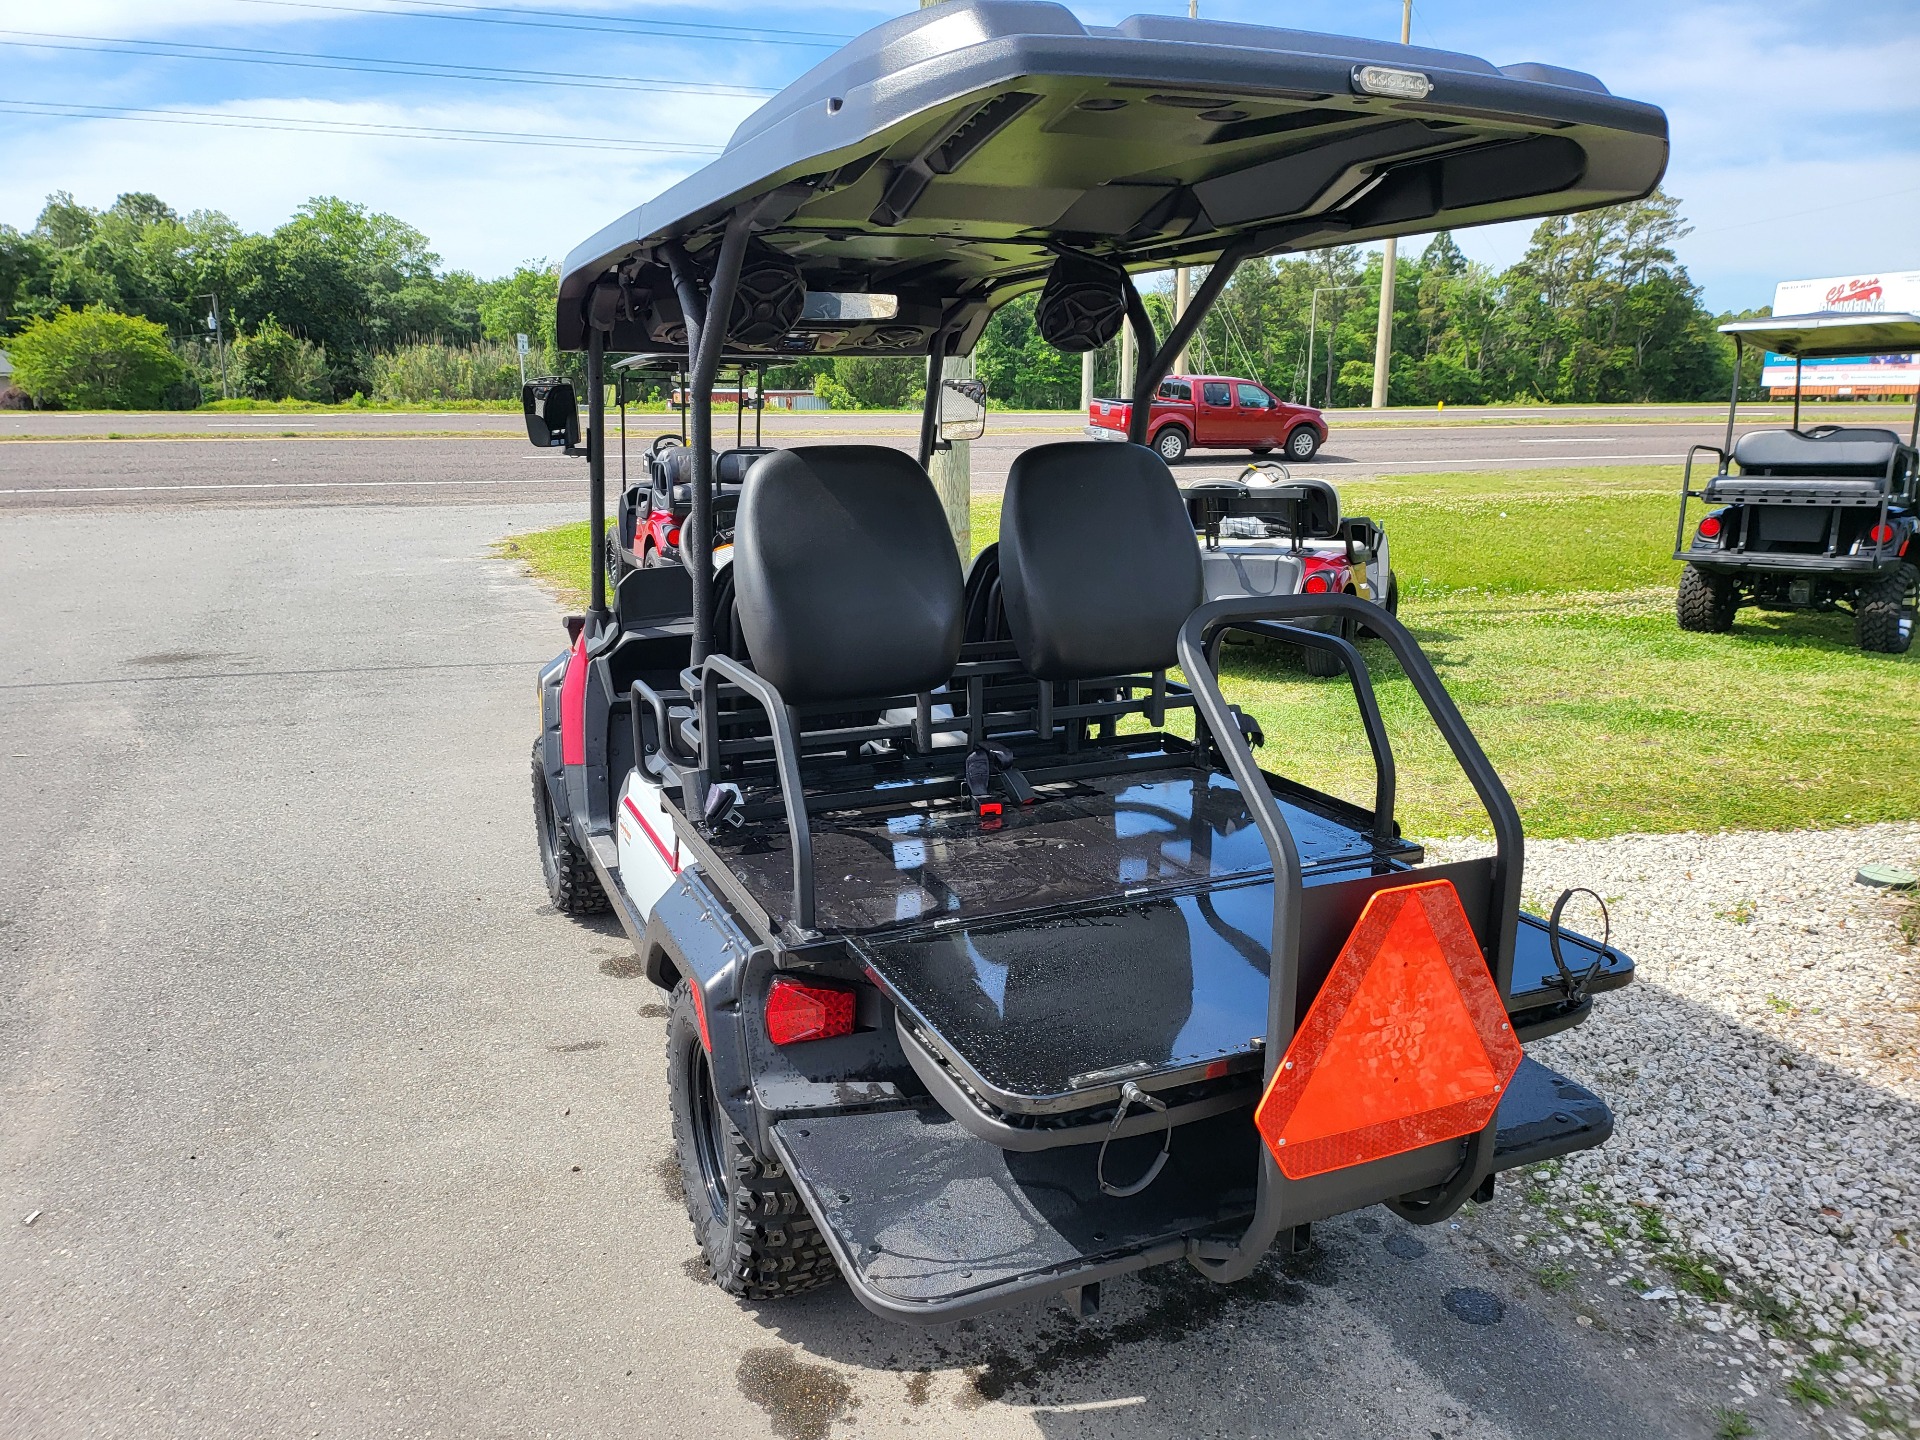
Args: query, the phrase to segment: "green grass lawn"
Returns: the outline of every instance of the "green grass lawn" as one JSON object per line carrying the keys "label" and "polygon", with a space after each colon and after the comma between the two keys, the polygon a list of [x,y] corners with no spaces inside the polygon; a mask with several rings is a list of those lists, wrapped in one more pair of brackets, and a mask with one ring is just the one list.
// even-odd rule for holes
{"label": "green grass lawn", "polygon": [[[1412,628],[1513,795],[1533,837],[1733,828],[1796,828],[1920,816],[1920,658],[1862,654],[1853,648],[1850,616],[1745,613],[1730,636],[1681,634],[1674,623],[1672,542],[1678,479],[1670,469],[1625,467],[1382,478],[1343,486],[1343,504],[1386,525],[1403,590],[1402,619]],[[1280,647],[1229,646],[1224,660],[1226,693],[1258,717],[1268,737],[1261,764],[1336,793],[1371,802],[1373,772],[1348,686],[1309,678]],[[1364,644],[1399,766],[1399,817],[1409,834],[1484,834],[1485,817],[1405,679],[1382,645]],[[579,524],[502,541],[502,550],[577,599],[587,584],[586,525]],[[975,549],[997,535],[998,504],[974,502]]]}

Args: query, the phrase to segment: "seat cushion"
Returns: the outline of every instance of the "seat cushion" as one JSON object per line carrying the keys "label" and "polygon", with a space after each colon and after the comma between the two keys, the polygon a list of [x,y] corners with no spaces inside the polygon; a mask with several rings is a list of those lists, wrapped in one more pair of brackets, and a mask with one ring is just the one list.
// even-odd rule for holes
{"label": "seat cushion", "polygon": [[777,687],[788,704],[815,704],[925,692],[951,678],[961,644],[964,613],[962,572],[944,509],[925,472],[900,451],[878,446],[820,446],[777,451],[755,463],[745,481],[736,518],[733,570],[739,628],[757,671]]}
{"label": "seat cushion", "polygon": [[1756,430],[1741,436],[1735,443],[1733,457],[1744,473],[1763,475],[1833,475],[1867,479],[1885,477],[1899,445],[1899,437],[1891,430],[1862,427],[1843,427],[1822,434],[1808,435],[1788,430]]}
{"label": "seat cushion", "polygon": [[1000,532],[1001,585],[1008,627],[1027,668],[1042,680],[1084,679],[1170,668],[1175,663],[1177,631],[1203,599],[1201,559],[1191,519],[1170,471],[1160,456],[1146,447],[1085,441],[1053,444],[1026,450],[1012,464],[1004,496]]}

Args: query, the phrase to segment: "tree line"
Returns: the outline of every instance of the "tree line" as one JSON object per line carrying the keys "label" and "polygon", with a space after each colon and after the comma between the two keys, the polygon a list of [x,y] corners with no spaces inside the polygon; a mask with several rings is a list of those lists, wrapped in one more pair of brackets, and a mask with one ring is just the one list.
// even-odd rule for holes
{"label": "tree line", "polygon": [[[396,218],[335,197],[315,197],[270,233],[247,233],[220,211],[177,212],[155,195],[134,192],[97,211],[57,192],[28,231],[0,224],[0,343],[33,357],[54,354],[86,403],[110,403],[114,385],[143,391],[132,403],[193,405],[227,392],[270,399],[511,399],[518,386],[513,337],[530,335],[534,369],[573,368],[553,348],[554,269],[532,262],[494,280],[444,268],[424,233]],[[1468,260],[1444,231],[1397,264],[1391,404],[1676,401],[1720,398],[1733,357],[1674,248],[1689,232],[1676,200],[1658,191],[1646,200],[1539,223],[1521,260],[1501,271]],[[1304,256],[1249,261],[1236,274],[1190,346],[1190,368],[1255,377],[1283,395],[1321,405],[1365,404],[1371,393],[1381,254],[1340,246]],[[987,325],[975,359],[994,401],[1015,408],[1076,408],[1082,361],[1046,346],[1035,326],[1033,295],[1006,304]],[[838,407],[914,405],[925,384],[923,360],[842,357],[799,360],[770,370],[769,383],[812,388]],[[1095,355],[1096,393],[1118,389],[1118,340]],[[1173,319],[1170,276],[1144,297],[1161,335]],[[132,356],[111,375],[93,352],[117,342]],[[215,347],[208,318],[217,304],[226,347]]]}

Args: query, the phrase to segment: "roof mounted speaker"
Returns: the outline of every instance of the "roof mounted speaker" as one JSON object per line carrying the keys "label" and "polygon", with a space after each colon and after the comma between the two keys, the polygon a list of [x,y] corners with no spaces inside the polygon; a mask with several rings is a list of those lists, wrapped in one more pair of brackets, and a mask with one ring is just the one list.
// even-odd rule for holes
{"label": "roof mounted speaker", "polygon": [[1125,274],[1112,263],[1072,253],[1061,253],[1051,268],[1037,304],[1036,323],[1043,340],[1065,353],[1082,353],[1101,347],[1117,334],[1126,316]]}
{"label": "roof mounted speaker", "polygon": [[805,305],[806,289],[796,265],[786,255],[757,239],[748,247],[729,319],[728,340],[737,345],[755,348],[770,346],[789,332],[799,320]]}

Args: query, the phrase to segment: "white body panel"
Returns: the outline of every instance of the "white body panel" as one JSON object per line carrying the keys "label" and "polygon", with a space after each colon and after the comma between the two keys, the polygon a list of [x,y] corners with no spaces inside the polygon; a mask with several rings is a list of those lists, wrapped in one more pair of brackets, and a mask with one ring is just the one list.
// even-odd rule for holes
{"label": "white body panel", "polygon": [[674,882],[682,865],[682,851],[671,821],[661,802],[661,789],[636,770],[629,774],[621,795],[616,826],[620,884],[644,917],[650,914],[653,907]]}

